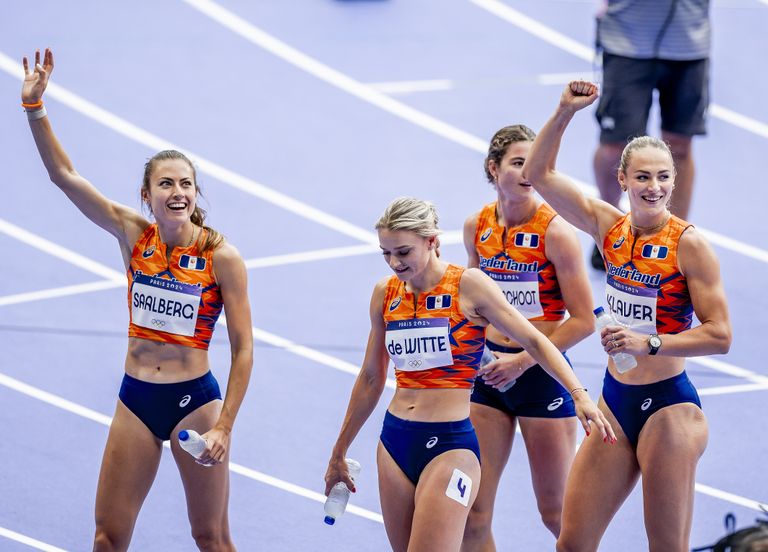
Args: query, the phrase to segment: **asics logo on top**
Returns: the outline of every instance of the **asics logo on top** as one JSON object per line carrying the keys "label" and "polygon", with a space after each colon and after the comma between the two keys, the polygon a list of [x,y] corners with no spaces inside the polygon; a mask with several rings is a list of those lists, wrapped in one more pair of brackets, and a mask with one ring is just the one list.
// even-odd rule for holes
{"label": "asics logo on top", "polygon": [[490,236],[492,233],[492,228],[488,228],[488,229],[484,231],[480,238],[481,243],[482,242],[485,242]]}
{"label": "asics logo on top", "polygon": [[644,400],[641,406],[641,410],[644,411],[648,410],[652,403],[652,398],[648,398]]}
{"label": "asics logo on top", "polygon": [[433,448],[437,443],[438,441],[438,437],[436,436],[432,436],[428,441],[425,446],[429,449]]}
{"label": "asics logo on top", "polygon": [[615,249],[619,248],[624,242],[625,241],[625,237],[623,236],[621,236],[613,243],[612,248]]}
{"label": "asics logo on top", "polygon": [[549,411],[553,411],[560,407],[564,402],[564,398],[562,397],[558,397],[547,406],[547,410]]}
{"label": "asics logo on top", "polygon": [[399,306],[402,301],[402,297],[397,297],[390,303],[389,307],[389,311],[391,312],[397,308]]}
{"label": "asics logo on top", "polygon": [[183,397],[179,403],[179,408],[183,408],[187,406],[191,400],[191,395],[188,394]]}
{"label": "asics logo on top", "polygon": [[142,253],[143,258],[148,258],[152,256],[156,250],[155,246],[151,246]]}

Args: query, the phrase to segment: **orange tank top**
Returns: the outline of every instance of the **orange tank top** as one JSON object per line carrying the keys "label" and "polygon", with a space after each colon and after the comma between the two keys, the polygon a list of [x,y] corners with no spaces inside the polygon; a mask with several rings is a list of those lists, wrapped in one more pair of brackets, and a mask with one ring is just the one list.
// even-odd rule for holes
{"label": "orange tank top", "polygon": [[606,302],[616,320],[642,333],[675,334],[689,329],[692,322],[693,308],[686,279],[678,267],[678,246],[681,234],[692,225],[674,215],[668,221],[656,234],[636,238],[631,232],[630,214],[626,214],[604,235],[603,250],[607,268]]}
{"label": "orange tank top", "polygon": [[156,224],[151,224],[136,242],[127,274],[128,282],[128,301],[130,317],[129,336],[208,350],[215,324],[221,312],[223,304],[221,293],[213,272],[213,249],[200,254],[197,243],[205,239],[205,232],[191,247],[174,247],[169,261]]}
{"label": "orange tank top", "polygon": [[461,313],[459,305],[459,284],[465,268],[450,264],[436,287],[428,292],[421,293],[416,301],[413,294],[406,291],[405,284],[393,275],[387,283],[383,308],[383,317],[386,324],[386,348],[395,366],[397,386],[401,388],[472,388],[485,342],[485,327],[473,324]]}
{"label": "orange tank top", "polygon": [[531,220],[520,226],[505,228],[497,223],[497,201],[482,208],[477,223],[474,244],[480,260],[480,269],[493,279],[500,288],[508,302],[529,320],[540,321],[555,321],[564,319],[565,306],[554,265],[545,256],[545,237],[548,226],[557,213],[545,202],[540,205]]}

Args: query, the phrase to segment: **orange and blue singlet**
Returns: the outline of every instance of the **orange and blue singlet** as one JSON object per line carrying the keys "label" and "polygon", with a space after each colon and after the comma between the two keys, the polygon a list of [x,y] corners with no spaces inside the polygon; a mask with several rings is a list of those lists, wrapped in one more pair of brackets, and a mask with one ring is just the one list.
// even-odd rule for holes
{"label": "orange and blue singlet", "polygon": [[413,294],[405,290],[405,284],[394,275],[388,279],[383,306],[383,317],[386,324],[386,348],[394,364],[398,388],[472,388],[485,342],[485,327],[473,324],[461,313],[459,303],[459,284],[465,268],[449,264],[443,276],[436,287],[428,292],[421,293],[416,301]]}
{"label": "orange and blue singlet", "polygon": [[617,321],[637,331],[644,333],[675,334],[689,329],[692,322],[693,308],[686,278],[679,270],[678,251],[680,237],[691,225],[676,216],[671,216],[667,223],[657,232],[648,236],[637,237],[631,233],[631,219],[629,213],[614,224],[604,237],[603,250],[606,263],[606,296],[607,306]]}
{"label": "orange and blue singlet", "polygon": [[151,224],[142,234],[135,244],[128,272],[128,301],[130,317],[129,336],[208,350],[214,327],[223,307],[222,296],[213,272],[213,249],[200,253],[198,243],[205,239],[205,233],[191,246],[174,248],[168,260],[166,246],[162,241],[156,224]]}
{"label": "orange and blue singlet", "polygon": [[548,226],[557,213],[546,203],[540,204],[531,220],[519,226],[507,228],[499,225],[497,219],[497,201],[483,207],[477,221],[474,244],[479,257],[479,268],[497,283],[508,302],[529,320],[538,321],[555,321],[564,319],[565,307],[554,265],[545,256],[545,237]]}

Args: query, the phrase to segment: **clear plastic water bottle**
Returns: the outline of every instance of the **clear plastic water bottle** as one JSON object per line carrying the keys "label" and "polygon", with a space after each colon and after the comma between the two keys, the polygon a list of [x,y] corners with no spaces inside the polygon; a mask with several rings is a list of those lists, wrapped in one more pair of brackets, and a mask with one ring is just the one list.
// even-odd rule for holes
{"label": "clear plastic water bottle", "polygon": [[[479,367],[481,368],[493,361],[497,360],[497,358],[490,349],[486,346],[484,349],[481,359]],[[499,391],[505,392],[515,385],[517,379],[513,379],[500,388],[499,387]]]}
{"label": "clear plastic water bottle", "polygon": [[[632,369],[637,365],[636,359],[632,354],[621,352],[608,354],[613,358],[615,366],[619,373],[624,373]],[[593,311],[596,317],[596,325],[598,329],[601,329],[611,325],[619,325],[612,315],[605,311],[603,307],[598,307]]]}
{"label": "clear plastic water bottle", "polygon": [[[182,449],[197,459],[201,457],[207,445],[206,441],[200,434],[193,430],[189,429],[190,430],[181,430],[178,435],[179,443]],[[201,464],[207,467],[211,467],[209,464]]]}
{"label": "clear plastic water bottle", "polygon": [[[338,517],[339,517],[345,512],[351,492],[343,481],[338,481],[332,488],[326,499],[324,507],[325,516],[324,520],[326,524],[333,525]],[[360,462],[346,457],[345,461],[349,471],[350,478],[354,481],[359,475],[361,468]]]}

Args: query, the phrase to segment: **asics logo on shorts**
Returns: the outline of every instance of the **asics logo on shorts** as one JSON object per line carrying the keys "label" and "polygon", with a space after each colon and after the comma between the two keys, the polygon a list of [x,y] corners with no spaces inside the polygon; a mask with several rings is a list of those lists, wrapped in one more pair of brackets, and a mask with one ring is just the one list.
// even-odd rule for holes
{"label": "asics logo on shorts", "polygon": [[156,319],[152,319],[151,322],[152,325],[159,328],[164,327],[166,324],[166,322],[162,320]]}
{"label": "asics logo on shorts", "polygon": [[558,397],[551,403],[547,406],[547,410],[549,411],[553,411],[560,407],[564,402],[564,398],[560,397]]}
{"label": "asics logo on shorts", "polygon": [[187,395],[183,396],[183,397],[179,403],[179,408],[183,408],[187,406],[191,400],[191,395]]}
{"label": "asics logo on shorts", "polygon": [[420,367],[422,365],[422,361],[418,359],[413,360],[409,361],[409,366],[416,368]]}
{"label": "asics logo on shorts", "polygon": [[641,406],[641,410],[644,411],[648,410],[652,403],[652,398],[648,398],[644,400]]}
{"label": "asics logo on shorts", "polygon": [[432,436],[428,441],[425,446],[429,449],[433,448],[437,443],[438,441],[438,437],[436,436]]}

